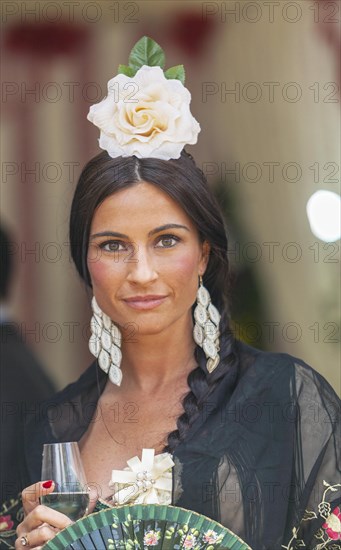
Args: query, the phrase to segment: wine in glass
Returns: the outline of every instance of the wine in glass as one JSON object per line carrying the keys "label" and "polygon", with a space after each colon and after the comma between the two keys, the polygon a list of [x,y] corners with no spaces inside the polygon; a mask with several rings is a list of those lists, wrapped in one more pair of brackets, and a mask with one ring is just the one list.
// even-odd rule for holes
{"label": "wine in glass", "polygon": [[54,481],[55,487],[53,492],[40,498],[41,503],[68,516],[71,520],[76,521],[86,514],[89,506],[89,494],[84,471],[77,442],[65,442],[63,443],[44,444],[43,450],[42,471],[42,475],[41,479],[46,480],[50,479]]}

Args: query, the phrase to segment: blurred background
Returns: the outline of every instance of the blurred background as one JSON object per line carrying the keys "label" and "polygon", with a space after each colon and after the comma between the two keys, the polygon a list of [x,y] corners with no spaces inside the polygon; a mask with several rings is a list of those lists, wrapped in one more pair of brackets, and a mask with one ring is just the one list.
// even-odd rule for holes
{"label": "blurred background", "polygon": [[10,293],[2,299],[2,317],[14,324],[58,389],[75,379],[93,360],[88,351],[90,310],[88,297],[70,259],[68,241],[69,210],[77,179],[84,164],[98,152],[99,130],[85,119],[90,106],[105,97],[108,80],[117,74],[118,63],[127,63],[130,49],[143,34],[153,37],[166,51],[166,68],[183,62],[186,70],[186,85],[192,93],[192,112],[202,127],[197,146],[187,147],[207,176],[223,208],[230,235],[230,259],[236,281],[231,305],[235,335],[257,348],[291,353],[314,367],[340,392],[340,295],[339,274],[340,82],[339,62],[340,34],[340,1],[304,0],[286,2],[244,1],[209,2],[185,1],[85,1],[2,2],[2,114],[1,135],[2,153],[1,222],[9,235],[12,264]]}

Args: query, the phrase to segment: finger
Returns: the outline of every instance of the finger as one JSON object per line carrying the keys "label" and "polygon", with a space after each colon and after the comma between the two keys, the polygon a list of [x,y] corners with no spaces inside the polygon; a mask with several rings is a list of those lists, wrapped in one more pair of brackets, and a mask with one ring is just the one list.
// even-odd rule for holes
{"label": "finger", "polygon": [[37,550],[37,547],[33,546],[31,546],[31,539],[30,539],[28,534],[27,534],[24,536],[18,537],[15,541],[15,546],[14,544],[15,550],[23,550],[27,549],[32,550]]}
{"label": "finger", "polygon": [[73,523],[71,519],[64,514],[49,507],[39,504],[28,514],[24,520],[17,529],[17,532],[29,533],[33,530],[41,526],[45,523],[51,527],[59,529],[63,529]]}
{"label": "finger", "polygon": [[39,498],[50,493],[54,490],[55,483],[51,480],[46,480],[34,484],[24,489],[21,496],[25,514],[26,515],[32,511],[36,506],[40,504]]}
{"label": "finger", "polygon": [[[55,536],[59,531],[59,529],[56,529],[46,524],[44,524],[26,534],[25,536],[28,543],[28,547],[30,550],[35,549],[42,548],[44,544],[50,540],[55,537]],[[24,550],[21,537],[20,536],[17,540],[19,544],[15,547],[21,549],[19,550]]]}
{"label": "finger", "polygon": [[15,550],[23,550],[27,548],[30,550],[40,550],[44,547],[42,546],[31,546],[31,541],[28,537],[28,534],[25,538],[21,537],[15,540],[15,542],[14,546]]}

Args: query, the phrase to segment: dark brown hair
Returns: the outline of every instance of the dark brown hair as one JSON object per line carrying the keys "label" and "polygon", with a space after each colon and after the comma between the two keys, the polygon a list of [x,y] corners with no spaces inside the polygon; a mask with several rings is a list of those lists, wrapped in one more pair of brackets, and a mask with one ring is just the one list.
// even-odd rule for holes
{"label": "dark brown hair", "polygon": [[118,191],[143,181],[153,184],[166,193],[180,205],[196,226],[201,240],[207,240],[211,246],[208,264],[203,279],[204,286],[208,289],[213,303],[221,313],[220,362],[214,373],[208,374],[206,367],[206,358],[201,348],[197,346],[195,354],[198,365],[188,376],[190,391],[183,400],[184,413],[178,418],[177,425],[178,429],[169,434],[167,450],[171,452],[184,437],[189,427],[199,414],[204,400],[229,366],[234,365],[239,361],[235,349],[235,341],[229,326],[229,294],[230,288],[229,267],[227,255],[228,245],[226,229],[220,209],[203,173],[196,165],[191,155],[183,150],[179,159],[163,160],[153,158],[121,157],[111,158],[106,152],[102,152],[87,163],[80,176],[72,203],[70,221],[70,238],[71,254],[79,274],[84,281],[91,287],[91,280],[87,265],[87,255],[90,227],[95,210],[107,197]]}

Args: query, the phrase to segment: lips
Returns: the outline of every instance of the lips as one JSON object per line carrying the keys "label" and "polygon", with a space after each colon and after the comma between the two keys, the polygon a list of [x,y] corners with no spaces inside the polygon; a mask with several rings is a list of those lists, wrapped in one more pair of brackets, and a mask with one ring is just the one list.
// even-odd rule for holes
{"label": "lips", "polygon": [[147,295],[143,296],[135,296],[123,299],[128,305],[134,309],[145,310],[152,309],[158,306],[164,302],[167,296],[161,295]]}

